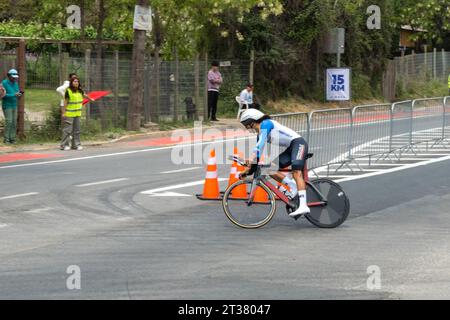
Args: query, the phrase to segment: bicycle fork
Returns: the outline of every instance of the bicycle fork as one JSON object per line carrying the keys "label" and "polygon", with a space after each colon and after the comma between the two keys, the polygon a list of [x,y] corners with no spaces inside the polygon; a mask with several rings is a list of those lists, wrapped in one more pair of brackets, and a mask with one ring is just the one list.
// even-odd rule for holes
{"label": "bicycle fork", "polygon": [[247,206],[251,206],[253,203],[253,202],[255,195],[257,187],[257,182],[258,184],[259,179],[253,179],[250,192],[249,197],[247,204]]}

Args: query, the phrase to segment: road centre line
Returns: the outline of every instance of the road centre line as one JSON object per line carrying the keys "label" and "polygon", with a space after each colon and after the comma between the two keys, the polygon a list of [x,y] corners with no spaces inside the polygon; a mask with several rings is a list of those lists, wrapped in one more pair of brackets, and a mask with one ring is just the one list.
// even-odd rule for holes
{"label": "road centre line", "polygon": [[190,167],[192,168],[188,168],[176,170],[166,171],[160,173],[162,174],[166,174],[182,172],[195,170],[203,168],[201,167]]}
{"label": "road centre line", "polygon": [[119,179],[115,179],[100,181],[89,183],[82,184],[78,185],[74,185],[77,187],[84,187],[98,185],[111,183],[123,181],[129,180],[129,178],[117,178]]}
{"label": "road centre line", "polygon": [[31,196],[39,194],[38,192],[31,192],[29,193],[20,194],[12,195],[8,196],[0,197],[0,200],[14,199],[15,198]]}

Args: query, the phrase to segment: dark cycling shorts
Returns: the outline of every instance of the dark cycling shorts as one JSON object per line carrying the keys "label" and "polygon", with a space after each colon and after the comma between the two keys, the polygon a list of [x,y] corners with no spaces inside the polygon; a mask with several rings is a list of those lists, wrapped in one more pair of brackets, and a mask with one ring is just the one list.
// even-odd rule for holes
{"label": "dark cycling shorts", "polygon": [[[306,157],[308,153],[308,144],[302,137],[292,140],[290,145],[284,152],[279,155],[278,160],[279,168],[282,169],[291,166],[292,170],[303,170],[305,163]],[[275,162],[276,164],[276,159]]]}

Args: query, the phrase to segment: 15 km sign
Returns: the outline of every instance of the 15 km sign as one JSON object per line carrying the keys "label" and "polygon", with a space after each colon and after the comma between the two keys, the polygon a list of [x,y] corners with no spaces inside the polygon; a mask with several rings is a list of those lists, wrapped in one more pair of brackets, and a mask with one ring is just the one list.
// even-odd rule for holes
{"label": "15 km sign", "polygon": [[326,70],[326,101],[346,101],[350,100],[351,96],[350,68],[330,68]]}

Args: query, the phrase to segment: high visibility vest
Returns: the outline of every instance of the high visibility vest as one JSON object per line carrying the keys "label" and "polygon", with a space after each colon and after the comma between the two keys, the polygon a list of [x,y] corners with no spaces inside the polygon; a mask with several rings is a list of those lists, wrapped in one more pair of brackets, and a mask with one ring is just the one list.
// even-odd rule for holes
{"label": "high visibility vest", "polygon": [[68,117],[81,117],[82,111],[83,94],[80,91],[74,92],[69,88],[67,90],[69,97],[68,104],[67,104],[65,116]]}
{"label": "high visibility vest", "polygon": [[450,90],[450,75],[449,73],[448,82],[448,87]]}

